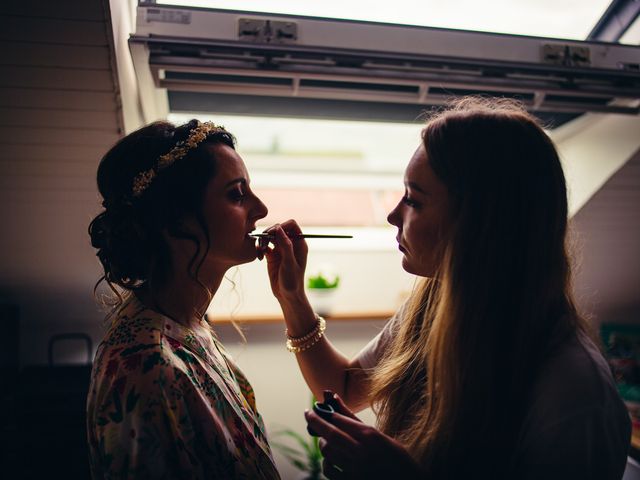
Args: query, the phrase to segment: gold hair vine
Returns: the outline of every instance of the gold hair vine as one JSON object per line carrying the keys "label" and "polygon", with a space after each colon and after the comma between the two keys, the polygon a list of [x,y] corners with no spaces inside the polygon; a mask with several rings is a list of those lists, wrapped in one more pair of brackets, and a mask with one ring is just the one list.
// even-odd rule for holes
{"label": "gold hair vine", "polygon": [[139,197],[147,189],[154,179],[158,172],[168,167],[178,160],[184,157],[190,150],[194,149],[212,133],[218,131],[225,132],[224,127],[218,126],[210,122],[198,123],[198,125],[191,130],[187,139],[179,142],[167,153],[159,157],[156,166],[150,169],[137,174],[133,181],[132,192],[133,197]]}

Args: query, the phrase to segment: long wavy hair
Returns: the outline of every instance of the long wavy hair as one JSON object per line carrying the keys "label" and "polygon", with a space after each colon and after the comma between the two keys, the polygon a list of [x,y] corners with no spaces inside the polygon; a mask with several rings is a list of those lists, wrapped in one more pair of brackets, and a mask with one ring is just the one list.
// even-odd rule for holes
{"label": "long wavy hair", "polygon": [[512,454],[533,381],[550,350],[565,337],[578,330],[589,333],[585,320],[578,314],[571,294],[569,258],[567,248],[567,194],[565,180],[556,148],[536,120],[516,102],[465,98],[431,118],[422,132],[429,165],[447,188],[450,201],[451,228],[445,234],[438,273],[432,278],[421,279],[408,304],[406,316],[380,365],[372,374],[370,397],[382,431],[402,442],[429,473],[429,478],[506,478],[513,461]]}
{"label": "long wavy hair", "polygon": [[[153,296],[170,275],[171,259],[169,247],[164,236],[165,232],[174,237],[188,239],[194,243],[195,251],[188,266],[188,275],[195,280],[211,299],[213,295],[199,277],[199,272],[210,246],[209,229],[203,213],[204,194],[208,183],[218,172],[217,160],[206,145],[224,144],[235,149],[235,139],[231,133],[221,129],[210,133],[204,141],[156,177],[149,187],[138,198],[132,195],[133,180],[139,173],[156,166],[160,156],[170,151],[178,142],[185,141],[198,122],[194,120],[178,127],[166,121],[154,122],[124,137],[105,154],[98,167],[97,182],[104,209],[89,224],[89,234],[104,271],[96,286],[105,281],[115,295],[111,305],[118,308],[124,298],[141,289],[147,288]],[[195,218],[205,240],[204,245],[195,235],[184,228],[185,218]]]}

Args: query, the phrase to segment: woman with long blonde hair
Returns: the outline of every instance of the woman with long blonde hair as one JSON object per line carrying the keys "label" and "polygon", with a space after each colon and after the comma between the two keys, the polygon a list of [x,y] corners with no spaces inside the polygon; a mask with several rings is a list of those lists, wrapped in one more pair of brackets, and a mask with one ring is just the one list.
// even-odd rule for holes
{"label": "woman with long blonde hair", "polygon": [[[294,237],[300,231],[294,220],[272,227],[274,246],[266,251],[273,292],[281,304],[287,325],[289,350],[294,352],[305,379],[316,396],[333,400],[339,410],[327,420],[310,411],[305,413],[308,423],[321,437],[325,475],[330,478],[529,479],[551,478],[618,479],[623,475],[630,435],[630,421],[606,364],[572,298],[570,263],[567,251],[567,191],[561,164],[553,143],[533,117],[515,102],[465,98],[427,121],[420,144],[405,172],[405,194],[387,218],[398,230],[397,238],[404,270],[421,278],[409,300],[355,359],[347,359],[333,347],[324,334],[325,323],[314,314],[305,296],[303,282],[307,251],[304,241]],[[371,405],[377,414],[378,429],[364,425],[351,413]]]}

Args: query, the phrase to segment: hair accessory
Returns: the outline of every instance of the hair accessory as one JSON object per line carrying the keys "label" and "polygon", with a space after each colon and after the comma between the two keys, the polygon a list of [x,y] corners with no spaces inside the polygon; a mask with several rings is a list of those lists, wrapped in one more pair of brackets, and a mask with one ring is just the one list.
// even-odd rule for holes
{"label": "hair accessory", "polygon": [[157,175],[158,172],[168,167],[178,160],[186,156],[189,151],[196,148],[203,141],[213,132],[226,132],[224,127],[215,125],[211,122],[200,123],[200,121],[197,126],[190,131],[187,139],[179,142],[167,153],[159,157],[156,166],[150,169],[137,174],[133,181],[132,192],[133,197],[139,197],[149,186]]}
{"label": "hair accessory", "polygon": [[326,322],[324,318],[316,314],[314,315],[317,321],[314,329],[309,332],[305,335],[301,337],[292,337],[288,335],[288,330],[285,328],[285,335],[287,336],[286,347],[289,352],[295,353],[299,353],[306,350],[316,344],[324,335],[326,328]]}

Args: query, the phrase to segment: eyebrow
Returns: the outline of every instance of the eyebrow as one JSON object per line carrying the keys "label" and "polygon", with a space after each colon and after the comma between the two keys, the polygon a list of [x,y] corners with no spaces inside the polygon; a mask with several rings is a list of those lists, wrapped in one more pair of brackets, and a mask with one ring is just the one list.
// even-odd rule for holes
{"label": "eyebrow", "polygon": [[240,183],[246,186],[247,182],[246,178],[242,177],[239,177],[226,183],[225,188],[226,188],[233,185],[237,183]]}
{"label": "eyebrow", "polygon": [[414,182],[406,182],[406,185],[412,189],[413,190],[415,190],[421,193],[426,195],[427,193],[426,191]]}

